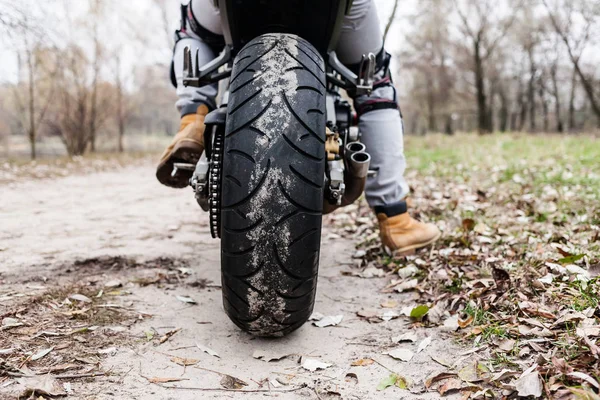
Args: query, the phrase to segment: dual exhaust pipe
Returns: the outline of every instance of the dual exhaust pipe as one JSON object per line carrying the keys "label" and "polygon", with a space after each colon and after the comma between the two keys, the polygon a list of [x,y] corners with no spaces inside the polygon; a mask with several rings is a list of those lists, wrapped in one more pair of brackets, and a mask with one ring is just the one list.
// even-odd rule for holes
{"label": "dual exhaust pipe", "polygon": [[352,142],[345,145],[344,154],[346,163],[346,167],[344,171],[344,178],[345,190],[342,199],[341,204],[332,204],[327,201],[324,202],[323,213],[326,214],[333,212],[338,208],[346,206],[351,204],[357,200],[363,192],[365,187],[366,181],[369,171],[371,157],[366,151],[366,146],[359,142]]}

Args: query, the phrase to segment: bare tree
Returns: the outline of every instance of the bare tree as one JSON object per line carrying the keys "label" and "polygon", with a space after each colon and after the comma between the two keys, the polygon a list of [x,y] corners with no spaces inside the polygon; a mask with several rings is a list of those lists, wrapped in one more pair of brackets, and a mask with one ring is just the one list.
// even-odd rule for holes
{"label": "bare tree", "polygon": [[[394,0],[394,4],[391,15],[390,16],[386,24],[383,35],[383,42],[385,43],[388,33],[395,19],[399,0]],[[157,1],[159,0],[154,0]]]}
{"label": "bare tree", "polygon": [[[588,45],[593,32],[597,32],[600,20],[600,6],[595,2],[572,0],[565,1],[559,0],[558,5],[554,7],[550,7],[548,0],[542,0],[554,29],[562,40],[567,50],[568,55],[573,65],[574,69],[587,96],[591,109],[597,117],[599,127],[600,125],[600,96],[598,96],[593,85],[593,77],[588,75],[583,71],[581,59],[583,52]],[[583,21],[583,28],[578,36],[573,32],[572,25],[573,14],[580,16]],[[562,10],[566,14],[565,18],[561,18],[558,14],[558,10]]]}
{"label": "bare tree", "polygon": [[114,58],[115,62],[114,73],[115,78],[116,104],[115,116],[118,132],[118,152],[124,152],[124,137],[126,133],[126,128],[132,116],[132,107],[130,103],[130,100],[125,90],[125,78],[123,75],[123,67],[121,59],[120,49],[117,49]]}
{"label": "bare tree", "polygon": [[[499,2],[494,0],[454,0],[455,7],[462,23],[460,29],[465,38],[470,42],[472,62],[471,66],[475,81],[477,109],[478,113],[478,129],[480,133],[492,132],[492,127],[489,119],[488,104],[486,86],[485,65],[498,46],[500,42],[506,35],[515,20],[516,12],[512,12],[508,17],[495,19],[493,17],[499,13],[498,8]],[[520,7],[520,3],[514,6],[515,10]]]}
{"label": "bare tree", "polygon": [[54,80],[57,70],[57,65],[51,63],[52,53],[49,48],[41,46],[42,38],[37,30],[29,29],[29,23],[26,19],[12,28],[20,30],[18,43],[16,43],[17,51],[18,78],[20,82],[12,89],[19,116],[18,122],[27,135],[30,146],[30,156],[32,160],[37,158],[37,151],[36,147],[38,136],[38,131],[44,119],[53,96],[55,86]]}

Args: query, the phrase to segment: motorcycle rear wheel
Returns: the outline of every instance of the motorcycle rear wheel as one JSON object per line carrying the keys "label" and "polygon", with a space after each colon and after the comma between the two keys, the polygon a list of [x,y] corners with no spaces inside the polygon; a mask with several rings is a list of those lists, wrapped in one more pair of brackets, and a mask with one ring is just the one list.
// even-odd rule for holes
{"label": "motorcycle rear wheel", "polygon": [[326,82],[324,61],[311,44],[297,36],[285,34],[266,34],[253,39],[236,56],[231,77],[223,158],[221,233],[222,290],[225,311],[233,322],[245,331],[258,336],[283,336],[300,327],[311,315],[315,302],[321,235],[325,164]]}

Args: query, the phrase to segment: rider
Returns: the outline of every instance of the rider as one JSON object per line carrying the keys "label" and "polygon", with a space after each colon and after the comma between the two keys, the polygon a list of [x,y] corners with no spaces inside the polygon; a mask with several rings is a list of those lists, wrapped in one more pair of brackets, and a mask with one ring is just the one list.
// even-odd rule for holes
{"label": "rider", "polygon": [[[336,52],[340,60],[352,70],[357,70],[363,54],[375,53],[377,61],[377,72],[373,91],[370,96],[362,95],[354,98],[354,105],[359,117],[359,129],[362,134],[361,139],[371,156],[371,167],[379,172],[368,178],[365,191],[368,203],[374,210],[379,221],[382,243],[391,250],[399,253],[433,244],[441,235],[436,225],[419,222],[409,216],[405,199],[410,190],[404,178],[406,162],[403,150],[403,125],[395,89],[391,81],[388,69],[390,55],[385,52],[376,8],[373,0],[354,0],[351,10],[345,18]],[[216,108],[217,84],[209,85],[200,88],[186,87],[182,84],[183,74],[183,49],[188,45],[192,50],[192,55],[199,48],[199,65],[207,63],[225,46],[219,13],[213,4],[213,0],[183,0],[181,29],[177,31],[171,78],[177,89],[178,100],[176,105],[181,115],[181,125],[178,133],[162,155],[156,174],[159,181],[165,185],[177,188],[187,187],[191,172],[180,171],[172,177],[173,164],[185,153],[199,155],[204,151],[204,119],[208,112]]]}

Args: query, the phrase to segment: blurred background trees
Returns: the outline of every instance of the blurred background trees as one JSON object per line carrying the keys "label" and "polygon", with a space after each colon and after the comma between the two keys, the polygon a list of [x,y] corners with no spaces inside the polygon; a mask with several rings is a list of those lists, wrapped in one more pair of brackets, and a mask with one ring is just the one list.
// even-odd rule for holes
{"label": "blurred background trees", "polygon": [[[407,134],[434,132],[478,131],[482,134],[511,131],[572,133],[599,129],[600,120],[600,0],[375,0],[379,9],[388,50],[393,54],[393,73],[400,95]],[[178,1],[50,0],[44,2],[0,0],[0,48],[3,54],[0,69],[0,150],[0,154],[30,156],[66,153],[78,156],[86,152],[135,150],[144,138],[167,138],[177,129],[178,116],[174,108],[175,94],[168,77],[174,29],[178,26]]]}
{"label": "blurred background trees", "polygon": [[396,24],[404,24],[406,46],[397,54],[397,80],[403,95],[402,105],[409,133],[444,132],[450,134],[457,130],[487,133],[498,131],[559,132],[574,132],[599,129],[598,107],[600,100],[600,0],[429,0],[417,4],[411,13],[396,19]]}

